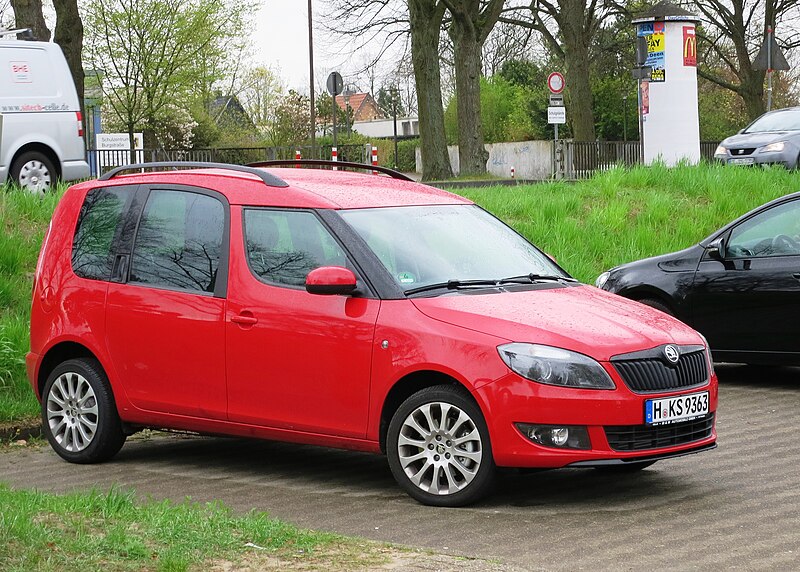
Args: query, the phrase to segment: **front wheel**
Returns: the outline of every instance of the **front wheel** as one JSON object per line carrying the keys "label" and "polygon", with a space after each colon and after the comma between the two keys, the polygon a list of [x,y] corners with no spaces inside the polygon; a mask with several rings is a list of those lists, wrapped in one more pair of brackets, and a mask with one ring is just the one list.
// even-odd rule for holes
{"label": "front wheel", "polygon": [[395,413],[389,426],[387,437],[387,452],[389,465],[396,480],[415,500],[427,505],[449,507],[463,506],[475,502],[485,495],[491,485],[495,470],[488,430],[480,409],[465,390],[443,385],[423,389],[409,397]]}
{"label": "front wheel", "polygon": [[99,362],[93,359],[82,358],[69,360],[61,364],[50,374],[42,395],[42,418],[44,431],[50,444],[57,454],[66,460],[75,463],[92,463],[108,460],[120,450],[126,439],[107,378]]}

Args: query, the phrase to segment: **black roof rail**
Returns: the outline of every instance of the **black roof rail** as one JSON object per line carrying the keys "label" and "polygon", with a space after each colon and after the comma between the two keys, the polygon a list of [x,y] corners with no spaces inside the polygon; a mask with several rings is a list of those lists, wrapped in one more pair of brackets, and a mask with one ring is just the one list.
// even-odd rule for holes
{"label": "black roof rail", "polygon": [[261,179],[267,186],[276,187],[289,187],[288,183],[280,178],[266,171],[248,166],[224,163],[204,162],[153,162],[149,163],[131,164],[115,168],[101,176],[98,180],[110,180],[122,172],[146,169],[172,169],[177,170],[182,168],[221,169],[246,173],[255,175]]}
{"label": "black roof rail", "polygon": [[0,39],[4,36],[11,35],[15,36],[19,35],[21,40],[35,40],[31,28],[18,28],[20,29],[0,30]]}
{"label": "black roof rail", "polygon": [[247,165],[250,167],[263,167],[294,166],[303,165],[333,167],[341,167],[371,171],[375,171],[386,174],[395,179],[414,182],[414,180],[406,175],[395,170],[380,166],[375,166],[367,164],[351,162],[311,159],[289,159],[287,160],[275,160],[251,163]]}

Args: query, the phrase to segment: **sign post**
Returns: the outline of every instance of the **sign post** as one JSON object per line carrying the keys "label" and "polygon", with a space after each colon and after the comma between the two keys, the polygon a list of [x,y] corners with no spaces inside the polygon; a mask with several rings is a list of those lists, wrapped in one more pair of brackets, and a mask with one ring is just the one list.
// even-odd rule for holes
{"label": "sign post", "polygon": [[549,97],[548,116],[548,123],[554,126],[553,168],[555,178],[563,178],[563,149],[560,144],[559,139],[559,124],[566,124],[566,113],[564,105],[564,101],[562,93],[565,87],[565,83],[564,76],[558,72],[553,72],[548,75],[547,82],[548,88],[551,94]]}
{"label": "sign post", "polygon": [[343,91],[343,79],[339,72],[335,71],[330,73],[327,79],[326,86],[332,97],[333,130],[333,147],[337,147],[337,129],[336,125],[337,107],[336,97]]}

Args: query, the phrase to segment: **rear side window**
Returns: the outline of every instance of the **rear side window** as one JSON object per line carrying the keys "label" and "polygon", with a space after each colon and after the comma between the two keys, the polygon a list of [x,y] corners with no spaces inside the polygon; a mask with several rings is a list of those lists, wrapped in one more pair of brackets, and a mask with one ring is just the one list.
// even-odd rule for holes
{"label": "rear side window", "polygon": [[121,225],[126,206],[132,195],[128,189],[93,189],[87,195],[80,212],[73,241],[72,256],[72,265],[74,273],[83,278],[102,280],[109,280],[113,264],[112,245]]}
{"label": "rear side window", "polygon": [[244,214],[246,251],[251,269],[262,280],[280,285],[303,286],[308,272],[322,266],[348,266],[346,255],[338,243],[313,213],[301,211],[290,211],[247,209]]}
{"label": "rear side window", "polygon": [[215,198],[198,193],[169,190],[152,190],[148,197],[136,236],[132,258],[130,281],[164,288],[206,292],[214,292],[222,249],[225,221],[225,212],[222,203]]}

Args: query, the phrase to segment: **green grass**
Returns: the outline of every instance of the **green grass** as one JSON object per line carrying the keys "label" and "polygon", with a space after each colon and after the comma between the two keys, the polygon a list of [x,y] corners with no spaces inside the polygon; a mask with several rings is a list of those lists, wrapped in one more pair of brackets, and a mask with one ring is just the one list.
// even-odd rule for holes
{"label": "green grass", "polygon": [[[609,170],[588,181],[458,190],[510,224],[558,260],[565,269],[582,281],[592,283],[599,273],[618,264],[691,246],[730,220],[771,199],[800,189],[800,174],[782,169],[729,168],[720,164],[669,168],[661,166]],[[42,236],[60,193],[51,194],[42,199],[18,191],[4,192],[0,191],[0,355],[0,423],[38,416],[38,406],[26,381],[23,360],[28,347],[28,331],[31,281]]]}
{"label": "green grass", "polygon": [[317,569],[345,567],[363,569],[371,565],[379,565],[386,559],[381,546],[330,534],[302,530],[256,512],[237,517],[219,503],[202,505],[187,501],[177,504],[168,501],[136,503],[132,493],[115,490],[106,493],[96,492],[55,495],[23,490],[13,490],[0,484],[0,569],[8,572],[25,571],[148,570],[174,572],[189,570],[206,570],[226,562],[260,568],[270,562],[274,570],[294,564]]}

